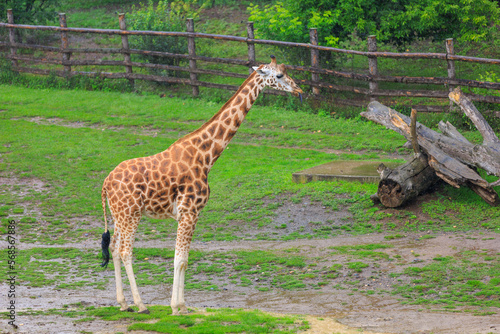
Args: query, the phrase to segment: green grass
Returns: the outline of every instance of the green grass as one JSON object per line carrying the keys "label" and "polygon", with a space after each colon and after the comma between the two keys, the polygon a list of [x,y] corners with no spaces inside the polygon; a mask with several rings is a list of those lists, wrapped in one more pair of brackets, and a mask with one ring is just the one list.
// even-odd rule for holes
{"label": "green grass", "polygon": [[[11,86],[3,86],[0,98],[1,119],[3,123],[2,141],[6,143],[0,150],[4,157],[0,167],[0,173],[12,174],[28,183],[33,177],[45,183],[43,189],[30,189],[21,197],[7,185],[0,186],[0,197],[5,203],[36,202],[40,215],[22,217],[28,221],[20,227],[26,233],[25,242],[39,240],[50,243],[58,243],[54,238],[48,238],[45,232],[61,222],[72,225],[64,231],[65,237],[57,240],[81,239],[79,228],[70,222],[72,218],[79,217],[101,220],[100,189],[105,176],[121,161],[135,157],[150,155],[164,150],[180,136],[195,129],[219,109],[219,105],[201,100],[161,99],[153,95],[145,95],[57,90],[35,90]],[[372,149],[373,153],[357,156],[346,154],[341,158],[363,159],[376,156],[386,150],[396,149],[396,141],[393,135],[375,145],[369,143],[369,134],[389,132],[362,120],[326,122],[314,115],[256,106],[211,173],[210,179],[212,199],[202,214],[197,235],[207,239],[232,239],[233,232],[225,226],[234,221],[245,221],[256,225],[269,223],[273,210],[262,205],[262,200],[293,192],[300,198],[308,196],[335,209],[341,204],[361,198],[374,191],[373,185],[339,183],[298,185],[291,182],[290,173],[339,158],[336,154],[321,152],[325,147],[357,149],[361,148]],[[155,225],[141,230],[139,235],[154,229],[161,233],[173,233],[176,224],[150,221]],[[341,134],[350,128],[354,131],[365,131],[363,136]],[[337,194],[348,194],[355,199],[336,199]],[[2,209],[3,214],[14,215],[14,207]],[[48,225],[35,224],[36,219],[47,218]],[[158,233],[149,233],[148,238],[160,237]],[[13,135],[17,133],[30,133],[29,137]],[[322,129],[321,135],[314,133],[312,129]],[[235,193],[226,191],[236,187],[240,190]],[[99,232],[89,231],[92,237],[97,237]],[[227,233],[214,233],[223,227]]]}
{"label": "green grass", "polygon": [[149,306],[150,314],[146,315],[136,313],[122,312],[116,307],[84,308],[80,305],[73,305],[73,310],[59,309],[53,309],[46,312],[29,312],[25,313],[41,315],[55,314],[70,318],[79,318],[73,322],[78,323],[98,319],[109,321],[117,321],[129,323],[128,330],[132,331],[136,330],[175,334],[190,333],[272,333],[297,333],[308,329],[310,324],[301,317],[293,315],[274,315],[257,310],[229,309],[207,309],[203,312],[180,316],[171,316],[171,308],[166,306]]}
{"label": "green grass", "polygon": [[351,262],[347,263],[347,267],[357,272],[362,272],[363,269],[369,267],[369,265],[363,262],[357,261],[355,262]]}
{"label": "green grass", "polygon": [[[61,289],[76,289],[83,286],[91,286],[96,289],[104,289],[109,282],[109,277],[99,278],[96,264],[99,262],[100,256],[97,251],[92,252],[70,248],[33,248],[29,250],[19,250],[16,255],[17,282],[24,286],[37,287],[49,286]],[[4,266],[0,269],[0,273],[7,275],[8,267]],[[7,255],[5,251],[1,256],[3,260]]]}
{"label": "green grass", "polygon": [[498,254],[483,258],[484,254],[473,252],[461,252],[455,257],[434,257],[433,262],[422,266],[411,266],[404,269],[403,274],[411,278],[409,284],[397,284],[393,292],[402,295],[405,303],[428,305],[436,305],[451,308],[461,307],[466,309],[479,306],[500,308],[499,298],[500,294],[500,259]]}
{"label": "green grass", "polygon": [[395,234],[391,235],[387,235],[383,237],[388,240],[391,240],[403,238],[406,236],[399,234]]}
{"label": "green grass", "polygon": [[[380,209],[370,201],[369,195],[376,192],[376,185],[345,182],[294,184],[291,180],[291,173],[334,160],[372,159],[396,150],[405,142],[400,135],[361,119],[335,119],[298,111],[255,105],[239,131],[210,174],[211,198],[200,217],[195,237],[208,240],[270,239],[326,238],[344,233],[368,233],[390,231],[394,233],[429,231],[465,231],[473,229],[500,230],[500,212],[487,205],[469,189],[445,187],[433,199],[422,204],[419,219],[415,213],[402,210],[395,213]],[[102,229],[87,227],[88,221],[103,221],[100,206],[100,191],[104,178],[121,161],[162,151],[181,136],[195,129],[218,110],[220,105],[203,99],[159,98],[155,95],[49,89],[34,89],[2,85],[0,99],[0,118],[3,123],[0,174],[14,176],[23,184],[31,184],[33,179],[42,182],[42,187],[0,185],[0,200],[6,204],[0,211],[0,217],[20,219],[19,229],[23,234],[23,242],[43,242],[49,244],[63,244],[69,240],[98,239]],[[276,209],[284,204],[284,197],[295,203],[310,201],[322,205],[334,215],[337,210],[346,209],[353,215],[343,225],[313,224],[310,231],[302,229],[292,231],[282,224],[275,231],[279,234],[259,233],[259,229],[272,224]],[[163,238],[175,235],[176,225],[174,221],[163,222],[144,218],[137,235],[142,240]],[[340,154],[329,153],[331,149],[344,151]],[[362,154],[349,153],[361,150]],[[18,136],[22,132],[30,136]]]}

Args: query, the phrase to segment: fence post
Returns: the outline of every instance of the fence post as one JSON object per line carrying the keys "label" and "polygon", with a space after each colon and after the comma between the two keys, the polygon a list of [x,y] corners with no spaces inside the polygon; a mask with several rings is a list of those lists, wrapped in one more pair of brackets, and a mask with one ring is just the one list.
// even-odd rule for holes
{"label": "fence post", "polygon": [[[124,57],[124,62],[127,75],[128,74],[132,74],[133,72],[132,68],[131,61],[130,53],[128,53],[129,49],[128,36],[126,35],[121,35],[122,48]],[[119,26],[120,30],[127,30],[125,18],[125,14],[123,13],[119,13]],[[134,84],[134,79],[129,79],[129,81],[133,88]]]}
{"label": "fence post", "polygon": [[[192,87],[192,92],[194,97],[199,95],[199,87],[195,85],[197,82],[197,74],[191,71],[196,70],[196,67],[197,68],[195,59],[190,59],[189,62],[190,75],[190,79]],[[188,51],[190,58],[196,56],[195,42],[195,38],[193,37],[188,37]],[[186,23],[187,27],[187,32],[194,32],[194,21],[192,18],[188,18]]]}
{"label": "fence post", "polygon": [[[369,67],[369,74],[373,76],[377,76],[378,74],[377,57],[371,56],[368,57]],[[377,51],[377,47],[376,36],[371,34],[368,38],[368,51],[371,52],[375,52]],[[378,90],[378,82],[373,81],[369,81],[369,86],[370,92],[374,92],[374,91]],[[370,96],[370,101],[374,101],[375,97],[374,96]]]}
{"label": "fence post", "polygon": [[[255,53],[255,44],[253,43],[247,42],[248,48],[248,59],[250,63],[249,70],[249,74],[250,74],[254,71],[252,67],[254,64],[256,60]],[[254,23],[252,22],[247,22],[247,35],[248,39],[254,39]]]}
{"label": "fence post", "polygon": [[[13,46],[16,42],[15,33],[15,29],[13,28],[9,28],[9,41],[11,45],[10,48],[10,52],[11,56],[16,56],[16,48]],[[9,24],[14,24],[14,18],[12,9],[7,9],[7,13],[8,21]],[[11,59],[12,66],[15,68],[19,65],[16,59]]]}
{"label": "fence post", "polygon": [[[62,31],[61,34],[61,47],[62,51],[63,51],[68,48],[69,44],[68,39],[67,32]],[[65,28],[67,27],[66,17],[66,13],[59,13],[59,19],[60,27]],[[63,62],[68,62],[70,59],[71,53],[67,52],[62,52],[62,56]],[[64,65],[64,71],[66,76],[70,75],[71,70],[71,66],[69,65]]]}
{"label": "fence post", "polygon": [[[320,64],[319,63],[319,50],[311,48],[311,67],[315,68],[319,68]],[[317,29],[315,28],[310,28],[310,43],[313,45],[318,45],[318,38]],[[319,74],[315,73],[311,73],[311,78],[313,82],[318,82],[319,80]],[[316,87],[312,87],[312,91],[314,95],[319,95],[320,93],[320,88]]]}
{"label": "fence post", "polygon": [[[456,78],[455,65],[453,60],[449,60],[447,56],[447,63],[448,78],[450,79],[454,79]],[[447,55],[453,55],[454,53],[454,47],[453,38],[449,38],[445,40],[446,51]],[[454,109],[455,107],[454,103],[450,100],[450,111]],[[449,89],[450,93],[452,91],[454,87],[451,85],[449,85]]]}

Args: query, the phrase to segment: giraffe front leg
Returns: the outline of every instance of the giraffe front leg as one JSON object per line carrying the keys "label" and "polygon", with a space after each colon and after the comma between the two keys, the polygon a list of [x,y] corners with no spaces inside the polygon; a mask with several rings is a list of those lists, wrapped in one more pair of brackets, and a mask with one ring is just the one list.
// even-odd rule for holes
{"label": "giraffe front leg", "polygon": [[187,268],[188,260],[188,256],[187,252],[179,255],[176,251],[174,262],[174,278],[172,294],[171,305],[173,315],[186,314],[188,313],[187,308],[185,304],[184,293],[184,288],[185,272]]}
{"label": "giraffe front leg", "polygon": [[173,315],[186,314],[189,313],[185,304],[184,293],[185,273],[187,268],[188,262],[189,249],[197,219],[197,216],[193,215],[182,215],[178,225],[174,265],[174,275],[171,304]]}

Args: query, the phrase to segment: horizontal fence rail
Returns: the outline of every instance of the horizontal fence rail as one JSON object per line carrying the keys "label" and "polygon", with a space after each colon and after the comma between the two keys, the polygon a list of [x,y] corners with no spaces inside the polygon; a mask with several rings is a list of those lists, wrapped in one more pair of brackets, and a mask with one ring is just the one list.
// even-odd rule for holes
{"label": "horizontal fence rail", "polygon": [[[0,41],[0,49],[9,50],[1,55],[11,61],[14,71],[42,75],[54,75],[62,77],[68,77],[80,75],[116,79],[127,79],[133,84],[135,80],[145,80],[189,85],[193,87],[193,95],[198,95],[200,86],[230,90],[236,90],[239,86],[199,81],[197,75],[211,75],[227,77],[246,78],[246,74],[198,68],[197,62],[208,62],[244,66],[250,68],[259,64],[255,59],[255,45],[264,45],[301,48],[311,50],[311,67],[287,65],[287,69],[310,74],[310,80],[297,80],[298,84],[310,86],[312,90],[309,96],[321,99],[329,99],[321,90],[351,92],[373,100],[377,97],[426,97],[447,99],[449,90],[456,86],[494,90],[500,90],[500,83],[456,78],[454,61],[495,65],[500,64],[500,59],[493,59],[455,55],[453,51],[453,39],[446,40],[446,53],[401,53],[377,51],[375,35],[368,38],[368,51],[360,51],[335,48],[317,45],[317,29],[311,28],[310,33],[311,43],[301,43],[256,39],[254,37],[253,23],[247,23],[247,37],[242,37],[194,32],[194,23],[192,19],[187,19],[186,32],[173,32],[126,30],[125,14],[119,14],[119,29],[72,28],[66,26],[66,14],[59,14],[60,26],[46,26],[15,24],[12,11],[8,9],[8,23],[0,23],[0,27],[8,30],[9,41],[4,42]],[[434,59],[447,61],[448,77],[430,77],[388,76],[380,75],[377,65],[377,58],[422,59]],[[248,60],[211,57],[196,55],[195,39],[209,39],[244,43],[248,45]],[[155,36],[188,38],[188,54],[179,54],[166,52],[130,49],[128,43],[128,36]],[[368,57],[367,74],[354,73],[320,68],[319,51]],[[75,48],[69,46],[68,33],[116,35],[121,37],[121,46],[117,48]],[[16,39],[15,29],[57,32],[61,34],[60,46],[53,46],[19,43]],[[142,55],[183,59],[189,62],[188,67],[137,62],[131,60],[130,55]],[[380,89],[378,82],[391,82],[403,84],[418,84],[447,86],[447,90]],[[189,78],[168,77],[159,75],[134,73],[133,68],[157,69],[189,73]],[[79,60],[71,59],[72,54],[123,54],[123,60]],[[369,88],[358,87],[321,81],[320,76],[333,77],[369,83]],[[125,72],[106,72],[74,71],[76,66],[115,66],[124,68]],[[35,50],[58,54],[61,58],[49,57],[37,57],[17,54],[18,49]],[[500,103],[500,97],[492,95],[467,94],[472,100],[493,103]],[[48,69],[20,66],[20,62],[27,64],[46,64],[62,66],[61,70]],[[266,92],[284,96],[284,92],[270,90]]]}
{"label": "horizontal fence rail", "polygon": [[299,47],[324,51],[372,57],[401,58],[435,59],[465,61],[481,63],[496,64],[500,64],[500,59],[494,59],[456,55],[452,55],[445,53],[406,53],[358,51],[342,49],[305,43],[257,39],[252,39],[244,37],[203,33],[179,32],[145,31],[120,30],[112,29],[78,28],[50,26],[28,25],[0,23],[0,27],[34,30],[97,34],[116,35],[145,36],[182,37],[187,37],[202,38],[247,43],[267,45],[291,47]]}

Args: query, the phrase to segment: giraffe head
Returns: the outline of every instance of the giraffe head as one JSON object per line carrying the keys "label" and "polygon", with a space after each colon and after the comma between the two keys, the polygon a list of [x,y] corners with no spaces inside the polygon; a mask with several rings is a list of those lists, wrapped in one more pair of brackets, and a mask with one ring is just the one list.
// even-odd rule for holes
{"label": "giraffe head", "polygon": [[271,55],[271,64],[264,64],[253,68],[257,73],[264,81],[264,85],[279,90],[290,92],[296,96],[299,96],[302,102],[302,94],[303,92],[300,87],[296,84],[292,78],[287,75],[286,69],[284,64],[278,65],[275,56]]}

